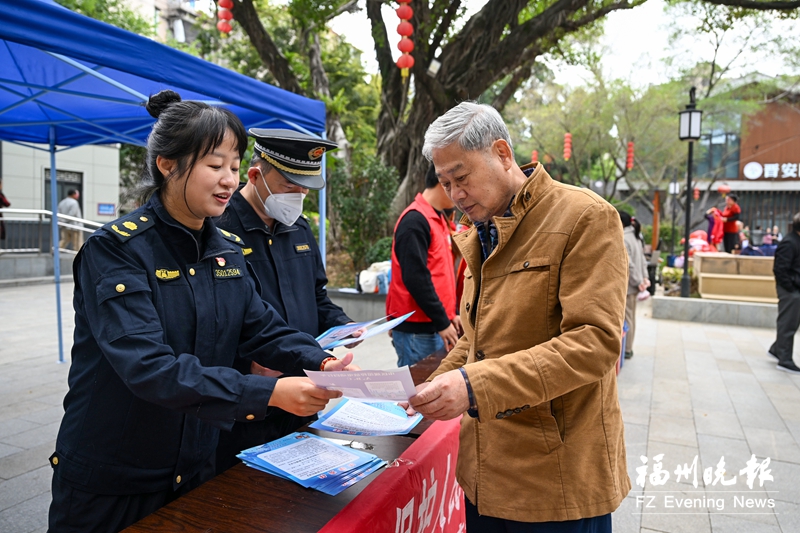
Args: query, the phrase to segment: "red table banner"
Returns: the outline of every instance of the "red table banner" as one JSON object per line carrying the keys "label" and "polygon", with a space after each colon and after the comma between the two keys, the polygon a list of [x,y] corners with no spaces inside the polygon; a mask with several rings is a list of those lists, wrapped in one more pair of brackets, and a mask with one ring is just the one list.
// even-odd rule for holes
{"label": "red table banner", "polygon": [[455,468],[458,449],[460,418],[444,422],[438,421],[433,424],[395,461],[363,491],[321,529],[319,533],[349,533],[355,531],[366,531],[404,533],[462,533],[466,530],[463,503],[463,492],[455,479]]}

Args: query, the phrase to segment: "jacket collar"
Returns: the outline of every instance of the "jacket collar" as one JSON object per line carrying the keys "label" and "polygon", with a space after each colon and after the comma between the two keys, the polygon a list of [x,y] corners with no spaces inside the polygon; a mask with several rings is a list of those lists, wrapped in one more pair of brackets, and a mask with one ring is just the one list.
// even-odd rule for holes
{"label": "jacket collar", "polygon": [[161,201],[158,192],[150,198],[143,209],[149,210],[163,225],[162,235],[169,241],[177,245],[184,245],[188,242],[194,243],[199,259],[206,259],[211,256],[235,252],[233,245],[221,236],[214,222],[209,218],[205,218],[201,238],[201,242],[197,242],[194,235],[186,227],[175,220],[169,213]]}
{"label": "jacket collar", "polygon": [[[512,217],[494,217],[494,221],[498,231],[507,234],[513,230],[525,214],[539,202],[553,183],[552,179],[540,163],[532,163],[519,168],[529,177],[512,200],[510,208]],[[470,230],[452,236],[454,241],[465,258],[473,273],[480,273],[481,257],[481,245],[476,229],[468,217],[464,215],[461,220],[462,224],[471,226]],[[505,243],[501,237],[497,247],[501,247]]]}

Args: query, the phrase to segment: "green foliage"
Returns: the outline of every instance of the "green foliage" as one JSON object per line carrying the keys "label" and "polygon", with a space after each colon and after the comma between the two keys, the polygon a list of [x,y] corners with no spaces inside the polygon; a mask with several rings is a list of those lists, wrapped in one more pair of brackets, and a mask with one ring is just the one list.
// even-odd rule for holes
{"label": "green foliage", "polygon": [[125,0],[55,0],[61,5],[71,10],[84,15],[138,34],[151,37],[155,35],[155,27],[137,12],[129,8]]}
{"label": "green foliage", "polygon": [[380,239],[369,249],[366,255],[365,261],[367,265],[370,265],[377,262],[382,262],[391,260],[392,252],[392,246],[393,238],[389,236]]}
{"label": "green foliage", "polygon": [[335,166],[329,179],[330,201],[333,210],[335,210],[343,233],[342,238],[343,244],[357,271],[368,266],[367,254],[380,238],[387,237],[388,231],[387,226],[389,214],[389,208],[398,184],[398,176],[395,168],[383,166],[376,157],[365,157],[362,165],[358,166],[349,177],[341,166]]}
{"label": "green foliage", "polygon": [[[659,247],[663,250],[669,250],[672,236],[672,225],[663,223],[659,225]],[[645,243],[652,243],[652,225],[644,225],[642,228],[642,237]],[[678,250],[683,233],[683,226],[675,226],[675,249]]]}

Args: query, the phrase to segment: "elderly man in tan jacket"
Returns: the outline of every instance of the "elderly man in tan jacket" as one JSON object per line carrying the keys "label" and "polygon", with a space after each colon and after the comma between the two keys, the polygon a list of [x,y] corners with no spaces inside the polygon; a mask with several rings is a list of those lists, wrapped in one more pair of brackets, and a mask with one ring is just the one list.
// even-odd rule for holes
{"label": "elderly man in tan jacket", "polygon": [[620,220],[616,210],[596,194],[554,181],[538,163],[520,168],[515,162],[510,137],[501,116],[490,106],[464,102],[437,119],[426,132],[423,152],[434,164],[441,184],[474,227],[453,237],[468,264],[460,310],[465,334],[410,403],[412,407],[430,419],[445,420],[467,413],[462,419],[457,477],[466,495],[467,531],[472,532],[512,531],[611,532],[611,514],[630,490],[623,437],[623,423],[618,401],[615,364],[620,353],[628,270]]}

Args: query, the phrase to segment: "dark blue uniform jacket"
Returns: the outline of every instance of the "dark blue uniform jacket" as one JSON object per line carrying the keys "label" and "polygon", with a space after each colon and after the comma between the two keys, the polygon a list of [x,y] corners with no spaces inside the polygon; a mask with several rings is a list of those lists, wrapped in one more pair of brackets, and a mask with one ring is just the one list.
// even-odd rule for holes
{"label": "dark blue uniform jacket", "polygon": [[325,287],[328,282],[318,246],[307,220],[301,216],[292,227],[276,222],[272,233],[241,193],[237,192],[233,196],[227,209],[217,222],[218,226],[242,237],[246,244],[244,248],[245,259],[251,264],[261,284],[261,295],[291,326],[316,337],[329,328],[352,322],[343,311],[329,299]]}
{"label": "dark blue uniform jacket", "polygon": [[302,375],[303,368],[316,370],[327,355],[310,336],[289,328],[275,311],[263,302],[247,269],[239,237],[217,229],[211,220],[206,221],[199,240],[169,215],[155,195],[145,206],[95,232],[74,260],[75,335],[64,414],[51,464],[58,479],[84,491],[105,494],[134,494],[178,488],[192,478],[214,453],[219,429],[230,429],[235,421],[263,420],[276,379],[254,375],[243,375],[231,367],[237,354],[289,375]]}

